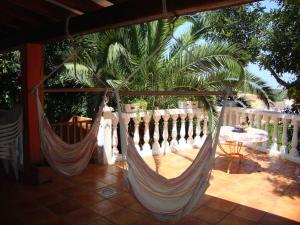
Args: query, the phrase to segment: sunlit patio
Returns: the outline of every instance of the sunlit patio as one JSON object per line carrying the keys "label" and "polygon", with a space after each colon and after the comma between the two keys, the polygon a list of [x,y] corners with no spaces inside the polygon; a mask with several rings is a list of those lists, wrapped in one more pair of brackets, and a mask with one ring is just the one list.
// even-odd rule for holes
{"label": "sunlit patio", "polygon": [[[154,220],[138,203],[126,189],[122,179],[124,175],[123,167],[119,164],[108,166],[103,166],[96,164],[91,164],[80,176],[66,177],[55,174],[51,169],[47,169],[52,176],[52,181],[38,186],[28,186],[7,178],[7,176],[1,176],[1,208],[0,224],[14,225],[33,224],[42,225],[46,224],[99,225],[110,225],[167,224]],[[248,149],[242,149],[249,153],[248,158],[243,160],[241,164],[237,161],[233,161],[230,174],[226,174],[229,158],[217,157],[210,181],[210,186],[205,195],[193,213],[174,224],[199,224],[203,225],[214,224],[228,225],[275,224],[299,224],[300,220],[300,166],[291,162],[272,158],[265,154]],[[161,157],[159,165],[151,156],[144,158],[154,170],[158,164],[159,173],[169,178],[178,176],[191,162],[196,154],[196,150],[188,150],[177,153],[170,153]],[[114,187],[117,191],[116,195],[108,199],[102,198],[98,191],[107,186]]]}

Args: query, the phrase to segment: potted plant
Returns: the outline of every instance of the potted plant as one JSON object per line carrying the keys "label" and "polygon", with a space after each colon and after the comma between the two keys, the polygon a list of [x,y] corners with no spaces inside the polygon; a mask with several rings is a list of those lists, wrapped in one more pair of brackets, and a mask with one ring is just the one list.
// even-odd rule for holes
{"label": "potted plant", "polygon": [[186,99],[179,100],[178,103],[178,108],[183,109],[194,109],[199,108],[199,103],[198,101],[190,100],[189,100],[185,98]]}
{"label": "potted plant", "polygon": [[124,109],[126,113],[134,113],[144,111],[148,110],[147,109],[147,102],[143,99],[134,98],[132,99],[128,99],[124,105]]}

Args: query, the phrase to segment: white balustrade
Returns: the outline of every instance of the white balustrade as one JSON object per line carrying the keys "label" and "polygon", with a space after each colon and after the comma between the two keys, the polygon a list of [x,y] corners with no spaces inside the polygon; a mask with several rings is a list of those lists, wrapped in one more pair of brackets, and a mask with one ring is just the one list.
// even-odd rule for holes
{"label": "white balustrade", "polygon": [[[134,122],[134,131],[133,140],[140,154],[145,155],[158,154],[164,152],[189,149],[193,147],[200,148],[208,133],[208,116],[207,112],[199,109],[168,109],[164,110],[155,110],[153,115],[151,111],[138,113],[123,113],[122,115],[125,126],[127,130],[131,118]],[[243,122],[248,121],[251,126],[258,128],[262,128],[268,132],[272,132],[272,139],[261,144],[250,145],[253,148],[263,151],[268,152],[272,155],[276,155],[292,161],[300,163],[298,145],[299,139],[298,132],[299,130],[300,116],[264,110],[246,109],[235,107],[228,107],[225,112],[225,125],[234,125]],[[105,141],[104,146],[107,157],[117,158],[119,156],[118,141],[118,124],[120,121],[117,113],[112,113],[106,110],[102,126],[105,133]],[[144,135],[140,137],[140,121],[144,120]],[[180,117],[180,130],[178,139],[178,123]],[[169,123],[172,123],[171,133],[169,135]],[[141,150],[139,145],[140,141],[144,143]],[[111,140],[106,140],[110,131]],[[163,129],[161,135],[159,128],[161,125]],[[287,135],[292,132],[292,137]],[[153,118],[154,123],[150,122]],[[194,117],[196,121],[194,125]],[[186,126],[188,128],[186,134]],[[201,137],[202,131],[204,135]],[[201,125],[203,121],[203,128]]]}
{"label": "white balustrade", "polygon": [[[242,117],[246,115],[248,117],[249,125],[253,127],[259,128],[263,128],[267,133],[272,132],[272,139],[262,144],[258,143],[250,147],[263,151],[268,152],[272,155],[280,156],[289,160],[300,163],[299,150],[298,141],[299,143],[299,134],[298,134],[300,119],[300,115],[287,114],[273,111],[265,110],[247,109],[235,107],[227,107],[227,114],[230,115],[238,115]],[[288,130],[292,128],[292,137],[288,137]],[[282,136],[279,137],[279,133],[282,128]],[[233,124],[229,121],[227,124]],[[229,116],[229,120],[232,118]],[[242,119],[239,120],[241,123]]]}

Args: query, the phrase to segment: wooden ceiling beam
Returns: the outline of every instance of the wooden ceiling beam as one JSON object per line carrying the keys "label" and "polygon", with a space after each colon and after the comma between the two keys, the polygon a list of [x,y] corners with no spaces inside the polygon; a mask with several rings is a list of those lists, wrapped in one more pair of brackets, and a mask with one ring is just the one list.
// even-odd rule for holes
{"label": "wooden ceiling beam", "polygon": [[[113,28],[146,22],[159,19],[166,18],[170,16],[178,16],[216,9],[244,4],[255,1],[256,0],[201,0],[203,1],[195,0],[171,0],[167,1],[167,13],[162,12],[162,0],[144,0],[142,5],[140,0],[130,0],[119,4],[118,4],[79,16],[74,17],[70,20],[69,27],[69,32],[74,35],[83,34],[94,32],[98,32]],[[11,36],[9,39],[4,42],[0,40],[0,51],[5,49],[12,48],[27,42],[40,42],[52,39],[63,38],[65,37],[65,21],[53,24],[50,26],[44,26],[43,29],[30,31]]]}
{"label": "wooden ceiling beam", "polygon": [[29,11],[32,13],[47,17],[49,19],[55,22],[57,22],[68,17],[70,15],[75,15],[66,10],[52,4],[45,1],[29,0],[23,1],[25,0],[9,0],[10,3],[21,8]]}
{"label": "wooden ceiling beam", "polygon": [[56,0],[59,2],[70,7],[86,13],[89,12],[95,11],[100,9],[104,7],[95,3],[91,0],[71,0],[73,1],[67,0]]}
{"label": "wooden ceiling beam", "polygon": [[70,11],[70,12],[75,14],[76,15],[82,15],[85,13],[81,11],[67,5],[60,2],[61,1],[55,0],[44,0],[46,1],[63,9]]}

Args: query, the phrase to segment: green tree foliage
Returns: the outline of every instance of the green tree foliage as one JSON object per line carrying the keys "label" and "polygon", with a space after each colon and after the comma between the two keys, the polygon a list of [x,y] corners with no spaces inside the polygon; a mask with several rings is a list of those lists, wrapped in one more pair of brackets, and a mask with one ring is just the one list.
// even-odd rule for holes
{"label": "green tree foliage", "polygon": [[[250,53],[249,62],[256,63],[265,69],[269,70],[272,76],[276,79],[278,83],[287,88],[292,97],[300,101],[299,91],[298,93],[300,82],[300,63],[299,59],[300,55],[300,4],[291,2],[287,4],[282,1],[272,1],[278,7],[268,10],[259,3],[255,3],[241,6],[237,8],[228,8],[210,12],[204,15],[209,30],[206,35],[206,39],[216,41],[224,41],[230,44],[233,43],[237,44],[243,49]],[[282,79],[283,73],[290,73],[294,75],[295,80],[291,82],[287,82]]]}
{"label": "green tree foliage", "polygon": [[[247,61],[248,56],[245,52],[233,45],[217,43],[200,44],[196,42],[207,32],[204,23],[196,16],[191,17],[185,17],[176,22],[175,29],[184,22],[188,21],[192,23],[191,28],[175,39],[170,37],[170,24],[165,20],[151,22],[114,30],[108,32],[95,34],[86,36],[82,41],[87,46],[78,52],[80,66],[85,72],[84,76],[80,77],[78,81],[84,85],[102,85],[95,82],[95,76],[111,86],[117,86],[139,67],[142,66],[135,76],[128,82],[124,84],[123,89],[132,90],[221,90],[230,87],[236,90],[245,89],[256,92],[264,99],[267,104],[269,99],[272,95],[269,87],[260,79],[244,71],[244,66]],[[175,107],[178,98],[155,97],[157,98],[146,98],[152,107],[154,105],[161,107]],[[67,75],[75,79],[74,73],[74,69],[69,68]],[[143,62],[155,51],[155,55],[144,66]],[[208,97],[201,99],[208,106],[212,106]],[[133,99],[127,98],[128,101]]]}
{"label": "green tree foliage", "polygon": [[20,55],[18,51],[14,51],[14,52],[5,53],[0,55],[0,107],[1,109],[10,108],[15,104],[20,103],[21,80],[20,73]]}

